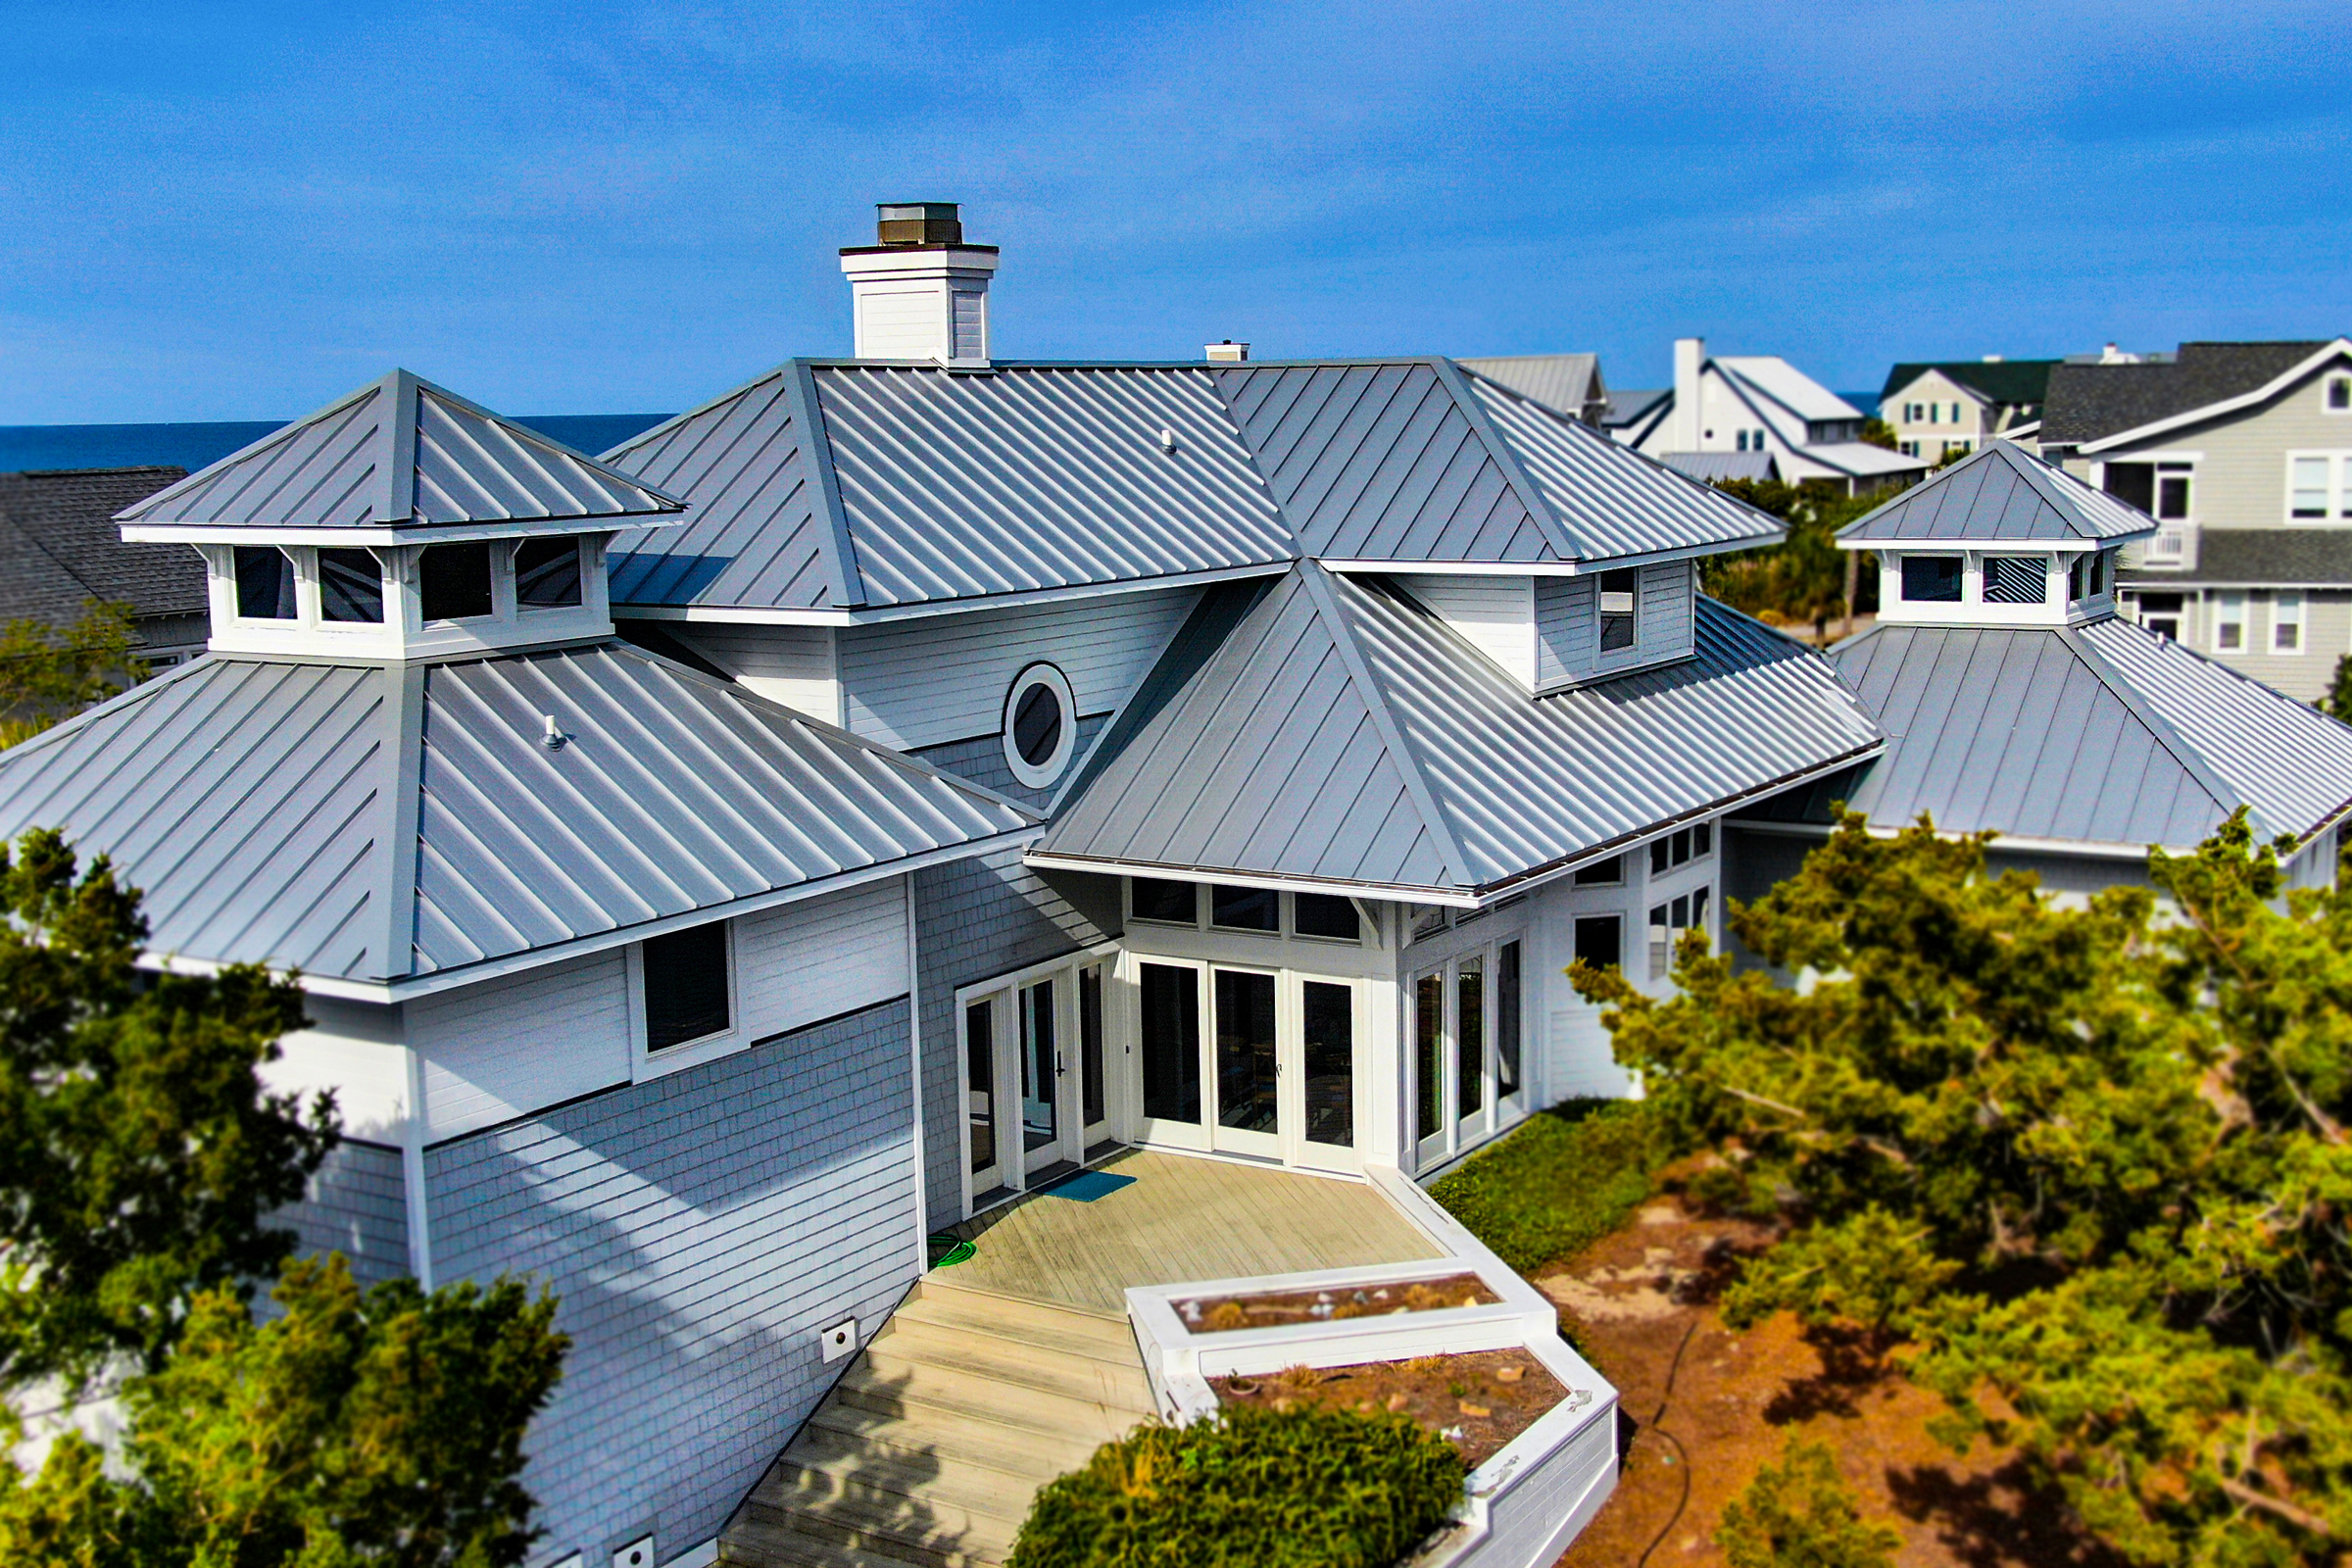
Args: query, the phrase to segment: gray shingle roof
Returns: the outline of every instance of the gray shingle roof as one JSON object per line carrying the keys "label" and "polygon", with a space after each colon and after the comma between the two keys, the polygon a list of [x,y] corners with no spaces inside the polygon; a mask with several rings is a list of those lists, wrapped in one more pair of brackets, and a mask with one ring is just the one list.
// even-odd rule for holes
{"label": "gray shingle roof", "polygon": [[1876,748],[1879,737],[1820,656],[1710,601],[1699,601],[1694,660],[1537,701],[1449,629],[1396,596],[1306,563],[1265,594],[1213,652],[1176,651],[1198,666],[1088,779],[1031,854],[1042,863],[1251,875],[1421,897],[1481,897],[1680,817],[1704,811]]}
{"label": "gray shingle roof", "polygon": [[2240,804],[2252,807],[2258,833],[2306,835],[2352,800],[2352,729],[2131,623],[2112,619],[2067,630],[1882,626],[1837,646],[1830,657],[1888,736],[1886,751],[1854,788],[1851,804],[1882,827],[1903,826],[1927,810],[1941,829],[2128,847],[2194,845]]}
{"label": "gray shingle roof", "polygon": [[2132,568],[2122,571],[2118,576],[2152,589],[2173,585],[2229,585],[2282,586],[2352,584],[2352,531],[2328,528],[2257,529],[2205,529],[2197,535],[2195,564],[2186,569]]}
{"label": "gray shingle roof", "polygon": [[[346,981],[380,982],[433,974],[771,894],[1025,828],[1037,819],[999,797],[816,721],[615,642],[400,669],[207,656],[0,756],[0,837],[36,825],[61,827],[86,852],[103,850],[145,895],[154,951],[213,961],[257,961]],[[573,738],[559,751],[543,744],[544,713]]]}
{"label": "gray shingle roof", "polygon": [[2148,535],[2157,525],[2147,514],[2031,456],[2008,441],[1990,441],[1965,459],[1913,487],[1838,531],[1839,542],[1851,546],[1920,542],[1984,543],[2102,543]]}
{"label": "gray shingle roof", "polygon": [[122,512],[120,521],[148,528],[380,529],[589,518],[654,518],[677,513],[682,505],[597,461],[402,370],[396,370]]}
{"label": "gray shingle roof", "polygon": [[115,514],[186,475],[176,466],[138,467],[0,473],[0,619],[27,617],[54,624],[75,619],[90,599],[127,603],[138,616],[203,614],[208,605],[204,567],[198,555],[185,545],[125,544],[113,520]]}
{"label": "gray shingle roof", "polygon": [[2248,392],[2268,383],[2325,346],[2324,340],[2241,343],[2210,342],[2182,343],[2172,362],[2134,365],[2059,364],[2051,368],[2040,435],[2042,445],[2080,445]]}

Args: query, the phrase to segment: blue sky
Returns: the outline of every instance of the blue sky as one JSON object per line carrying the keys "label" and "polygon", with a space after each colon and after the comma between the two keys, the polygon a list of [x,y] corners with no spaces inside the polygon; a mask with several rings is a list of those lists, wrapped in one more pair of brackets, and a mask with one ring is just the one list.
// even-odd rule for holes
{"label": "blue sky", "polygon": [[847,297],[834,251],[868,238],[876,199],[961,200],[969,237],[1004,248],[993,307],[1001,356],[1177,359],[1229,335],[1276,355],[1597,350],[1614,385],[1662,382],[1673,336],[1697,331],[1722,352],[1781,352],[1835,387],[1876,387],[1894,359],[2170,346],[2182,337],[2320,337],[2352,329],[2352,121],[2342,5],[1572,5],[799,3],[132,4],[1,6],[0,423],[292,416],[398,363],[513,413],[674,411],[790,355],[849,352]]}

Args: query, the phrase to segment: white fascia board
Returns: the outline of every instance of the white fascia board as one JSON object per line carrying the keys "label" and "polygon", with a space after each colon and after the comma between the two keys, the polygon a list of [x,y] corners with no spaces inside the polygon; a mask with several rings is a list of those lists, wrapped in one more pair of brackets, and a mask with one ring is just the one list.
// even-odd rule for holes
{"label": "white fascia board", "polygon": [[[338,999],[384,1003],[403,1002],[624,946],[696,925],[757,913],[1034,840],[1048,824],[1038,824],[773,891],[590,935],[502,957],[392,982],[354,981],[283,970],[273,972],[296,980],[306,992]],[[218,974],[230,965],[221,962],[168,954],[141,954],[137,967],[159,972],[205,975]]]}
{"label": "white fascia board", "polygon": [[2099,539],[2073,537],[2052,540],[1917,539],[1837,539],[1838,548],[1852,551],[1869,551],[1897,556],[1908,554],[1944,555],[1963,553],[2001,555],[2032,555],[2045,553],[2088,555],[2152,538],[2159,530],[2152,526],[2145,530]]}
{"label": "white fascia board", "polygon": [[1277,562],[1079,585],[881,607],[847,609],[800,609],[745,607],[651,606],[614,602],[612,608],[615,619],[791,625],[858,625],[1112,596],[1286,574],[1296,563],[1288,559]]}
{"label": "white fascia board", "polygon": [[[2002,834],[1995,831],[1987,849],[2108,860],[2145,861],[2152,846]],[[1773,822],[1741,820],[1725,824],[1741,832],[1824,840],[1834,831],[1829,824]],[[1867,823],[1866,830],[1874,839],[1892,840],[1910,828]],[[1974,831],[1936,829],[1936,838],[1954,843],[1974,836]],[[2157,846],[2172,857],[2194,855],[2194,847],[2180,848]]]}
{"label": "white fascia board", "polygon": [[1738,538],[1634,555],[1595,557],[1576,562],[1514,563],[1478,563],[1364,558],[1315,558],[1326,569],[1340,573],[1542,577],[1572,577],[1596,571],[1675,562],[1777,545],[1788,537],[1785,527]]}
{"label": "white fascia board", "polygon": [[1022,858],[1029,868],[1139,877],[1276,891],[1372,898],[1474,909],[1482,902],[1477,895],[1456,889],[1298,876],[1272,875],[1205,867],[1037,852],[1033,850]]}
{"label": "white fascia board", "polygon": [[2338,358],[2352,358],[2352,338],[2339,337],[2288,370],[2251,391],[2205,405],[2080,445],[2076,451],[2085,457],[2151,438],[2167,431],[2220,417],[2267,402]]}
{"label": "white fascia board", "polygon": [[184,523],[126,523],[120,526],[122,539],[129,543],[177,543],[226,545],[281,545],[334,547],[424,545],[601,531],[613,532],[680,525],[684,518],[669,514],[600,514],[444,524],[379,524],[322,527]]}

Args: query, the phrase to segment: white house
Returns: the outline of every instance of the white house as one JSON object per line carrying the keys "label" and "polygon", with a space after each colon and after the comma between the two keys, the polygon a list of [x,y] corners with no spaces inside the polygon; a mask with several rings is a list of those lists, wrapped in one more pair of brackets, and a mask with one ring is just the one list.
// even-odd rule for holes
{"label": "white house", "polygon": [[1703,338],[1682,338],[1674,343],[1674,386],[1661,392],[1620,391],[1613,395],[1609,423],[1616,439],[1650,457],[1689,470],[1695,461],[1713,472],[1724,460],[1716,455],[1761,454],[1770,459],[1778,477],[1788,482],[1826,481],[1857,494],[1917,479],[1929,469],[1929,460],[1862,442],[1864,414],[1777,356],[1709,357]]}

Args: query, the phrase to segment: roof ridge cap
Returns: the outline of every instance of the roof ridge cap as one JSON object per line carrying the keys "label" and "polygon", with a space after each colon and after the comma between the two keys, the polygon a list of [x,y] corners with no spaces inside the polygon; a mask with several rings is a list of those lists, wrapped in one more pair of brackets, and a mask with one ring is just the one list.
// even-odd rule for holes
{"label": "roof ridge cap", "polygon": [[1451,359],[1434,355],[1426,361],[1494,463],[1552,549],[1568,562],[1593,560],[1592,551],[1577,537],[1543,495],[1485,409],[1461,368]]}
{"label": "roof ridge cap", "polygon": [[1355,639],[1348,609],[1340,602],[1332,573],[1318,562],[1304,560],[1296,568],[1319,617],[1328,622],[1334,644],[1352,684],[1360,685],[1367,711],[1434,841],[1446,858],[1448,869],[1458,883],[1474,891],[1478,888],[1467,859],[1391,709],[1387,690],[1373,673]]}
{"label": "roof ridge cap", "polygon": [[868,602],[855,541],[848,524],[831,451],[830,439],[814,383],[814,368],[808,361],[799,360],[790,363],[784,387],[802,435],[798,447],[817,485],[817,504],[824,516],[837,580],[845,608],[862,607]]}
{"label": "roof ridge cap", "polygon": [[[1993,439],[1979,448],[1980,453],[2002,452],[2012,470],[2025,480],[2044,502],[2059,513],[2071,531],[2079,537],[2098,541],[2106,537],[2094,531],[2085,532],[2078,499],[2068,494],[2047,465],[2014,448],[2014,443]],[[2071,474],[2066,479],[2079,483]]]}

